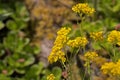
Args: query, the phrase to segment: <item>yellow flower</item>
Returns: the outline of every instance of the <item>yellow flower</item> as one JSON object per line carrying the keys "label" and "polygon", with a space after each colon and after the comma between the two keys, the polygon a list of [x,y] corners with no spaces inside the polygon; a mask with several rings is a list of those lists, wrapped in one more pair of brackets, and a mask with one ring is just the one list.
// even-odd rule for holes
{"label": "yellow flower", "polygon": [[112,62],[108,62],[110,63],[104,63],[106,64],[102,65],[101,69],[104,74],[109,74],[110,71],[111,73],[111,71],[114,67],[115,64]]}
{"label": "yellow flower", "polygon": [[51,52],[49,56],[48,57],[48,61],[51,63],[55,62],[59,59],[57,55],[56,54]]}
{"label": "yellow flower", "polygon": [[62,44],[66,43],[69,38],[68,36],[67,38],[67,36],[71,30],[71,28],[69,28],[63,27],[65,28],[61,28],[57,33],[58,36],[57,37],[54,43],[54,45],[58,45],[59,44],[64,45]]}
{"label": "yellow flower", "polygon": [[65,35],[58,35],[56,38],[55,42],[53,43],[56,45],[61,44],[62,45],[67,42],[67,40],[70,38]]}
{"label": "yellow flower", "polygon": [[72,7],[72,10],[76,13],[82,13],[87,15],[91,15],[95,12],[94,8],[90,8],[88,4],[86,3],[79,3],[75,5]]}
{"label": "yellow flower", "polygon": [[93,61],[97,56],[98,58],[98,54],[95,52],[94,52],[89,51],[85,53],[84,56],[86,60],[85,59],[85,63],[84,66],[87,67],[89,66],[91,61]]}
{"label": "yellow flower", "polygon": [[48,57],[48,61],[51,63],[55,62],[59,60],[63,61],[62,62],[63,64],[66,60],[64,51],[63,53],[62,50],[62,49],[68,40],[70,38],[68,37],[67,36],[71,30],[70,28],[61,28],[57,33],[58,36],[57,37],[54,43],[54,45],[50,54]]}
{"label": "yellow flower", "polygon": [[52,74],[51,74],[47,76],[47,80],[55,80],[55,76]]}
{"label": "yellow flower", "polygon": [[68,35],[68,34],[71,30],[71,28],[68,28],[64,27],[60,29],[57,33],[59,35]]}
{"label": "yellow flower", "polygon": [[48,61],[51,63],[58,61],[56,60],[61,60],[64,64],[65,60],[66,62],[65,53],[60,50],[55,53],[51,52],[49,58],[48,56]]}
{"label": "yellow flower", "polygon": [[77,47],[75,48],[81,47],[85,47],[85,46],[88,42],[88,40],[84,37],[77,37],[73,40],[69,40],[67,43],[68,46],[73,47]]}
{"label": "yellow flower", "polygon": [[119,74],[120,76],[120,60],[118,60],[117,64],[116,62],[117,66],[116,68],[117,74]]}
{"label": "yellow flower", "polygon": [[94,32],[90,33],[90,37],[96,41],[104,40],[103,39],[103,32],[101,31],[99,32]]}
{"label": "yellow flower", "polygon": [[84,55],[87,60],[92,60],[96,58],[97,56],[98,58],[98,54],[95,52],[89,52],[89,51],[84,54],[86,55]]}
{"label": "yellow flower", "polygon": [[119,62],[114,63],[116,62],[108,62],[102,65],[101,69],[104,74],[110,74],[114,76],[120,75],[120,60],[117,61]]}
{"label": "yellow flower", "polygon": [[120,45],[120,32],[115,30],[114,30],[110,32],[107,39],[109,43],[110,42],[111,43]]}

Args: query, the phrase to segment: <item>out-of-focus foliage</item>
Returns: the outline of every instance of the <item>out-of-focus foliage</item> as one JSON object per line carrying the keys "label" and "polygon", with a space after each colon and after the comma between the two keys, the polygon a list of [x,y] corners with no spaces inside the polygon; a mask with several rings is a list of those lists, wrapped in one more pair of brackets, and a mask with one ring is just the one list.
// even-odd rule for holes
{"label": "out-of-focus foliage", "polygon": [[[12,6],[16,9],[13,9],[8,6],[10,5],[6,5],[1,3],[0,8],[0,14],[1,26],[4,21],[5,21],[6,25],[7,28],[8,26],[8,29],[13,30],[17,30],[22,29],[26,27],[26,22],[30,21],[29,20],[29,16],[28,18],[29,15],[27,11],[26,12],[26,8],[23,4],[16,2],[15,5]],[[6,20],[7,19],[9,18],[9,20]],[[5,25],[4,26],[5,28]]]}
{"label": "out-of-focus foliage", "polygon": [[53,68],[53,70],[51,71],[48,69],[44,69],[44,66],[42,62],[40,62],[37,56],[40,51],[39,47],[32,45],[31,46],[31,42],[30,38],[27,38],[25,31],[26,28],[30,26],[28,26],[28,21],[30,21],[30,16],[28,12],[26,7],[23,2],[17,1],[16,1],[13,3],[7,3],[7,4],[3,1],[1,1],[0,6],[0,80],[46,80],[46,76],[49,75],[48,72],[50,73],[52,72],[59,73],[59,74],[55,76],[58,77],[57,80],[61,77],[61,69],[59,68]]}
{"label": "out-of-focus foliage", "polygon": [[72,12],[71,14],[71,7],[74,3],[74,1],[72,0],[51,0],[53,1],[47,0],[49,1],[41,0],[35,0],[37,1],[29,0],[25,0],[33,20],[37,21],[37,25],[35,26],[33,26],[35,30],[36,35],[35,33],[34,38],[36,39],[35,42],[39,39],[47,38],[50,39],[54,39],[56,30],[61,26],[67,24],[71,22],[71,20],[74,20],[75,16]]}
{"label": "out-of-focus foliage", "polygon": [[103,17],[107,17],[117,19],[119,20],[120,16],[120,11],[119,13],[120,9],[120,4],[119,6],[120,2],[119,0],[101,0],[103,1],[99,0],[99,3],[97,4],[98,6],[98,11],[103,14]]}

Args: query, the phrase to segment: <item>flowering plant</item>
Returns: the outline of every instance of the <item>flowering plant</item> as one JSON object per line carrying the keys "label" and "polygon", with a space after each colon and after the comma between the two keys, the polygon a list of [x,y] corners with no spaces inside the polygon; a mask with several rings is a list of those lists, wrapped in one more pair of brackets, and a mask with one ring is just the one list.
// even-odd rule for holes
{"label": "flowering plant", "polygon": [[[80,35],[76,36],[76,35],[71,36],[71,34],[75,31],[71,28],[69,27],[63,27],[57,32],[57,36],[53,47],[51,52],[48,58],[48,61],[51,63],[57,62],[57,61],[61,63],[63,67],[63,71],[66,71],[67,76],[65,78],[63,75],[64,79],[70,80],[74,80],[75,77],[73,68],[72,66],[77,64],[77,60],[79,56],[80,58],[80,63],[78,64],[77,65],[80,65],[81,71],[80,69],[81,75],[81,80],[94,80],[93,73],[92,65],[90,64],[100,64],[99,66],[100,67],[99,70],[101,74],[107,74],[107,75],[115,77],[116,80],[120,79],[120,70],[117,69],[119,69],[120,59],[118,50],[115,46],[115,45],[119,45],[120,47],[120,40],[119,35],[120,37],[120,32],[115,30],[114,30],[110,32],[103,30],[104,31],[95,32],[91,32],[85,33],[85,31],[83,29],[83,22],[87,16],[91,16],[93,15],[95,11],[94,8],[88,7],[90,6],[86,3],[78,3],[72,7],[72,10],[80,17],[81,21],[81,22],[77,24],[80,25],[79,30]],[[95,47],[91,46],[93,45],[96,44],[102,49],[103,49],[108,52],[108,56],[110,56],[111,57],[107,60],[105,60],[103,58],[102,54],[93,48]],[[51,74],[47,77],[53,76],[47,80],[55,80],[55,78],[53,74]],[[98,59],[104,60],[104,64],[103,63],[101,64],[96,60]],[[108,46],[107,48],[105,45],[106,43]],[[81,61],[82,60],[84,61]]]}

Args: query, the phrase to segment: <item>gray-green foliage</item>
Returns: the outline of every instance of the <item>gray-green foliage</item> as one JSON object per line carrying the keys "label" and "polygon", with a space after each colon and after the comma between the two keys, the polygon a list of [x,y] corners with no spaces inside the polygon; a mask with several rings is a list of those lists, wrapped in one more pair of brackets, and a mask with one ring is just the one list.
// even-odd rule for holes
{"label": "gray-green foliage", "polygon": [[4,29],[5,27],[9,30],[8,34],[6,31],[0,35],[5,34],[6,34],[6,36],[0,37],[1,42],[0,43],[0,80],[40,80],[40,77],[39,77],[43,69],[43,64],[40,62],[35,63],[36,58],[35,56],[40,52],[39,48],[35,46],[31,46],[30,43],[30,39],[23,36],[20,36],[20,33],[24,31],[21,31],[27,27],[27,23],[29,20],[29,15],[24,4],[21,2],[14,2],[16,3],[11,6],[4,3],[0,3],[0,30]]}
{"label": "gray-green foliage", "polygon": [[[0,30],[8,29],[8,32],[4,31],[4,32],[0,34],[0,69],[0,80],[46,80],[47,75],[51,74],[49,73],[54,73],[56,78],[56,80],[60,80],[61,76],[61,69],[57,67],[53,68],[53,70],[45,69],[43,63],[39,61],[38,60],[36,57],[40,51],[40,49],[39,48],[35,46],[31,46],[30,43],[31,40],[25,36],[22,36],[26,33],[22,31],[27,27],[29,27],[28,24],[27,24],[30,19],[29,14],[25,6],[22,2],[14,1],[14,3],[0,3]],[[7,34],[3,36],[2,34]],[[22,32],[23,34],[23,35],[21,34]]]}

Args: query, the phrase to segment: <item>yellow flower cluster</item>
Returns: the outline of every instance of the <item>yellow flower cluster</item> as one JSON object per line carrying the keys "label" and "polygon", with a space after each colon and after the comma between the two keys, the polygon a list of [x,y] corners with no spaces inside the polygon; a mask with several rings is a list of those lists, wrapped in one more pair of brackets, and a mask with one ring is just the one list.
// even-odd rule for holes
{"label": "yellow flower cluster", "polygon": [[86,3],[81,3],[74,5],[72,8],[72,10],[76,13],[82,13],[87,15],[91,15],[95,12],[94,8],[90,8],[88,4]]}
{"label": "yellow flower cluster", "polygon": [[84,54],[86,55],[84,55],[87,60],[92,60],[96,58],[97,56],[98,58],[98,54],[97,53],[93,51],[94,52],[91,51],[89,51]]}
{"label": "yellow flower cluster", "polygon": [[51,74],[47,76],[47,80],[55,80],[55,76],[52,74]]}
{"label": "yellow flower cluster", "polygon": [[85,46],[88,42],[88,40],[84,37],[77,37],[73,40],[69,40],[67,43],[68,46],[73,47],[77,47],[75,48],[81,47],[85,47]]}
{"label": "yellow flower cluster", "polygon": [[111,43],[120,45],[120,31],[119,31],[114,30],[110,32],[107,39],[109,43],[110,41]]}
{"label": "yellow flower cluster", "polygon": [[66,61],[65,54],[62,50],[63,47],[69,38],[67,36],[71,30],[71,28],[64,28],[66,27],[62,28],[57,32],[57,36],[58,35],[54,43],[54,45],[50,54],[48,57],[48,61],[51,63],[55,62],[59,60],[60,60],[64,63]]}
{"label": "yellow flower cluster", "polygon": [[104,74],[110,74],[115,76],[116,74],[116,76],[119,75],[120,75],[120,60],[117,61],[119,62],[113,63],[115,62],[110,62],[106,63],[103,65],[102,65],[101,69]]}
{"label": "yellow flower cluster", "polygon": [[104,40],[103,39],[103,32],[101,31],[99,32],[94,32],[90,33],[90,37],[96,41]]}

